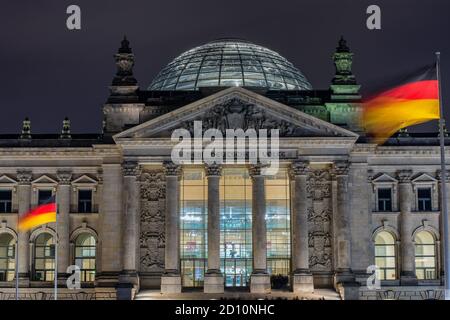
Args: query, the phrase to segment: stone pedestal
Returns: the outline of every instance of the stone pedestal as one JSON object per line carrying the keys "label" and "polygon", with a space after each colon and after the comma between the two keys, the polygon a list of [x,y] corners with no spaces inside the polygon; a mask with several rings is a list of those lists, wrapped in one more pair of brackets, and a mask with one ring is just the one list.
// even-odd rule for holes
{"label": "stone pedestal", "polygon": [[265,273],[261,274],[253,273],[251,274],[250,285],[250,292],[253,293],[270,293],[271,291],[271,287],[270,278],[269,274]]}
{"label": "stone pedestal", "polygon": [[295,271],[293,276],[292,283],[292,287],[294,292],[305,293],[313,293],[314,291],[313,279],[313,275],[307,271],[302,272],[300,271]]}
{"label": "stone pedestal", "polygon": [[170,294],[175,293],[181,293],[181,287],[182,289],[181,281],[181,277],[178,273],[178,275],[174,274],[175,275],[164,274],[161,278],[161,292]]}
{"label": "stone pedestal", "polygon": [[224,279],[223,275],[219,272],[220,273],[209,273],[205,274],[204,283],[204,292],[207,293],[224,293]]}

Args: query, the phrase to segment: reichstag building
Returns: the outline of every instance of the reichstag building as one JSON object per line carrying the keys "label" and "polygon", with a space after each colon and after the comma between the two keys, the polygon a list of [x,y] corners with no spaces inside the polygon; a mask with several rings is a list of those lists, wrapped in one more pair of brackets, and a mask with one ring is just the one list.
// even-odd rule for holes
{"label": "reichstag building", "polygon": [[[0,135],[0,299],[15,299],[16,267],[18,272],[19,299],[52,299],[55,276],[59,284],[59,299],[132,299],[146,292],[155,292],[164,298],[194,294],[205,299],[233,294],[242,297],[269,297],[275,295],[306,297],[322,290],[332,291],[340,299],[443,299],[443,245],[441,241],[440,184],[449,182],[439,180],[440,157],[437,134],[415,134],[402,130],[380,147],[369,142],[359,124],[361,105],[360,86],[352,72],[353,54],[342,37],[327,63],[336,67],[328,88],[315,90],[300,70],[278,53],[256,44],[238,39],[220,39],[194,48],[180,55],[165,66],[147,87],[140,87],[133,75],[134,55],[126,37],[114,57],[117,70],[110,86],[110,93],[103,107],[104,118],[101,134],[71,134],[69,118],[62,121],[61,131],[55,134],[34,134],[30,119],[24,120],[21,133]],[[192,130],[194,121],[202,121],[204,129],[279,129],[279,169],[276,175],[263,175],[261,164],[204,164],[178,165],[171,161],[172,133],[177,127]],[[58,203],[58,225],[48,224],[24,233],[17,231],[18,217],[56,193]],[[81,289],[66,288],[67,269],[72,264],[81,268]],[[375,264],[381,287],[366,286]],[[58,240],[57,275],[55,269],[55,241]]]}

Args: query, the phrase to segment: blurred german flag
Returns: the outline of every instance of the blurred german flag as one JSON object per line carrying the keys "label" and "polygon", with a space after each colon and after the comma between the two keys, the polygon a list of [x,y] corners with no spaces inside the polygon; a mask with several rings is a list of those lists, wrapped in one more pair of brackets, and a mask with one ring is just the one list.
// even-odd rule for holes
{"label": "blurred german flag", "polygon": [[367,134],[372,138],[375,143],[380,144],[384,143],[387,139],[402,128],[440,118],[439,107],[439,100],[438,83],[436,69],[436,64],[431,66],[427,66],[416,71],[410,75],[390,85],[384,90],[377,90],[378,93],[371,96],[363,102],[362,125],[365,129]]}

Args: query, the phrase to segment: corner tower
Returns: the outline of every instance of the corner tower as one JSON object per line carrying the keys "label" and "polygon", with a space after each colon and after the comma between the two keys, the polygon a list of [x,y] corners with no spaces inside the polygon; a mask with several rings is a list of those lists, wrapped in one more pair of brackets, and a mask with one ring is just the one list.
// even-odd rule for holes
{"label": "corner tower", "polygon": [[104,121],[104,129],[105,134],[113,134],[121,131],[129,127],[139,124],[140,113],[144,107],[144,104],[139,103],[138,91],[139,87],[136,80],[133,75],[134,59],[134,55],[126,37],[125,36],[118,51],[114,56],[116,62],[117,70],[110,87],[110,94],[106,103],[103,107]]}
{"label": "corner tower", "polygon": [[361,96],[359,92],[361,86],[357,83],[356,78],[352,72],[353,54],[350,50],[345,39],[341,37],[336,48],[336,50],[332,57],[336,70],[330,86],[331,96],[330,102],[326,103],[326,107],[329,112],[330,118],[330,122],[341,126],[347,128],[352,131],[359,132],[361,131],[359,123],[360,111],[361,110],[360,105]]}

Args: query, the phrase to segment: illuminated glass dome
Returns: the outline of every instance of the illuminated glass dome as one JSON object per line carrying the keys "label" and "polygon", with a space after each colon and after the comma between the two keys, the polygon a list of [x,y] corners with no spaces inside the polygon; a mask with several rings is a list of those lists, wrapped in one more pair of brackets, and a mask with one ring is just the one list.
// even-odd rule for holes
{"label": "illuminated glass dome", "polygon": [[192,91],[204,87],[223,87],[238,86],[262,88],[272,90],[311,90],[312,88],[305,76],[287,60],[277,53],[264,47],[243,40],[229,39],[220,39],[187,51],[176,58],[161,71],[149,86],[149,90],[187,90]]}

